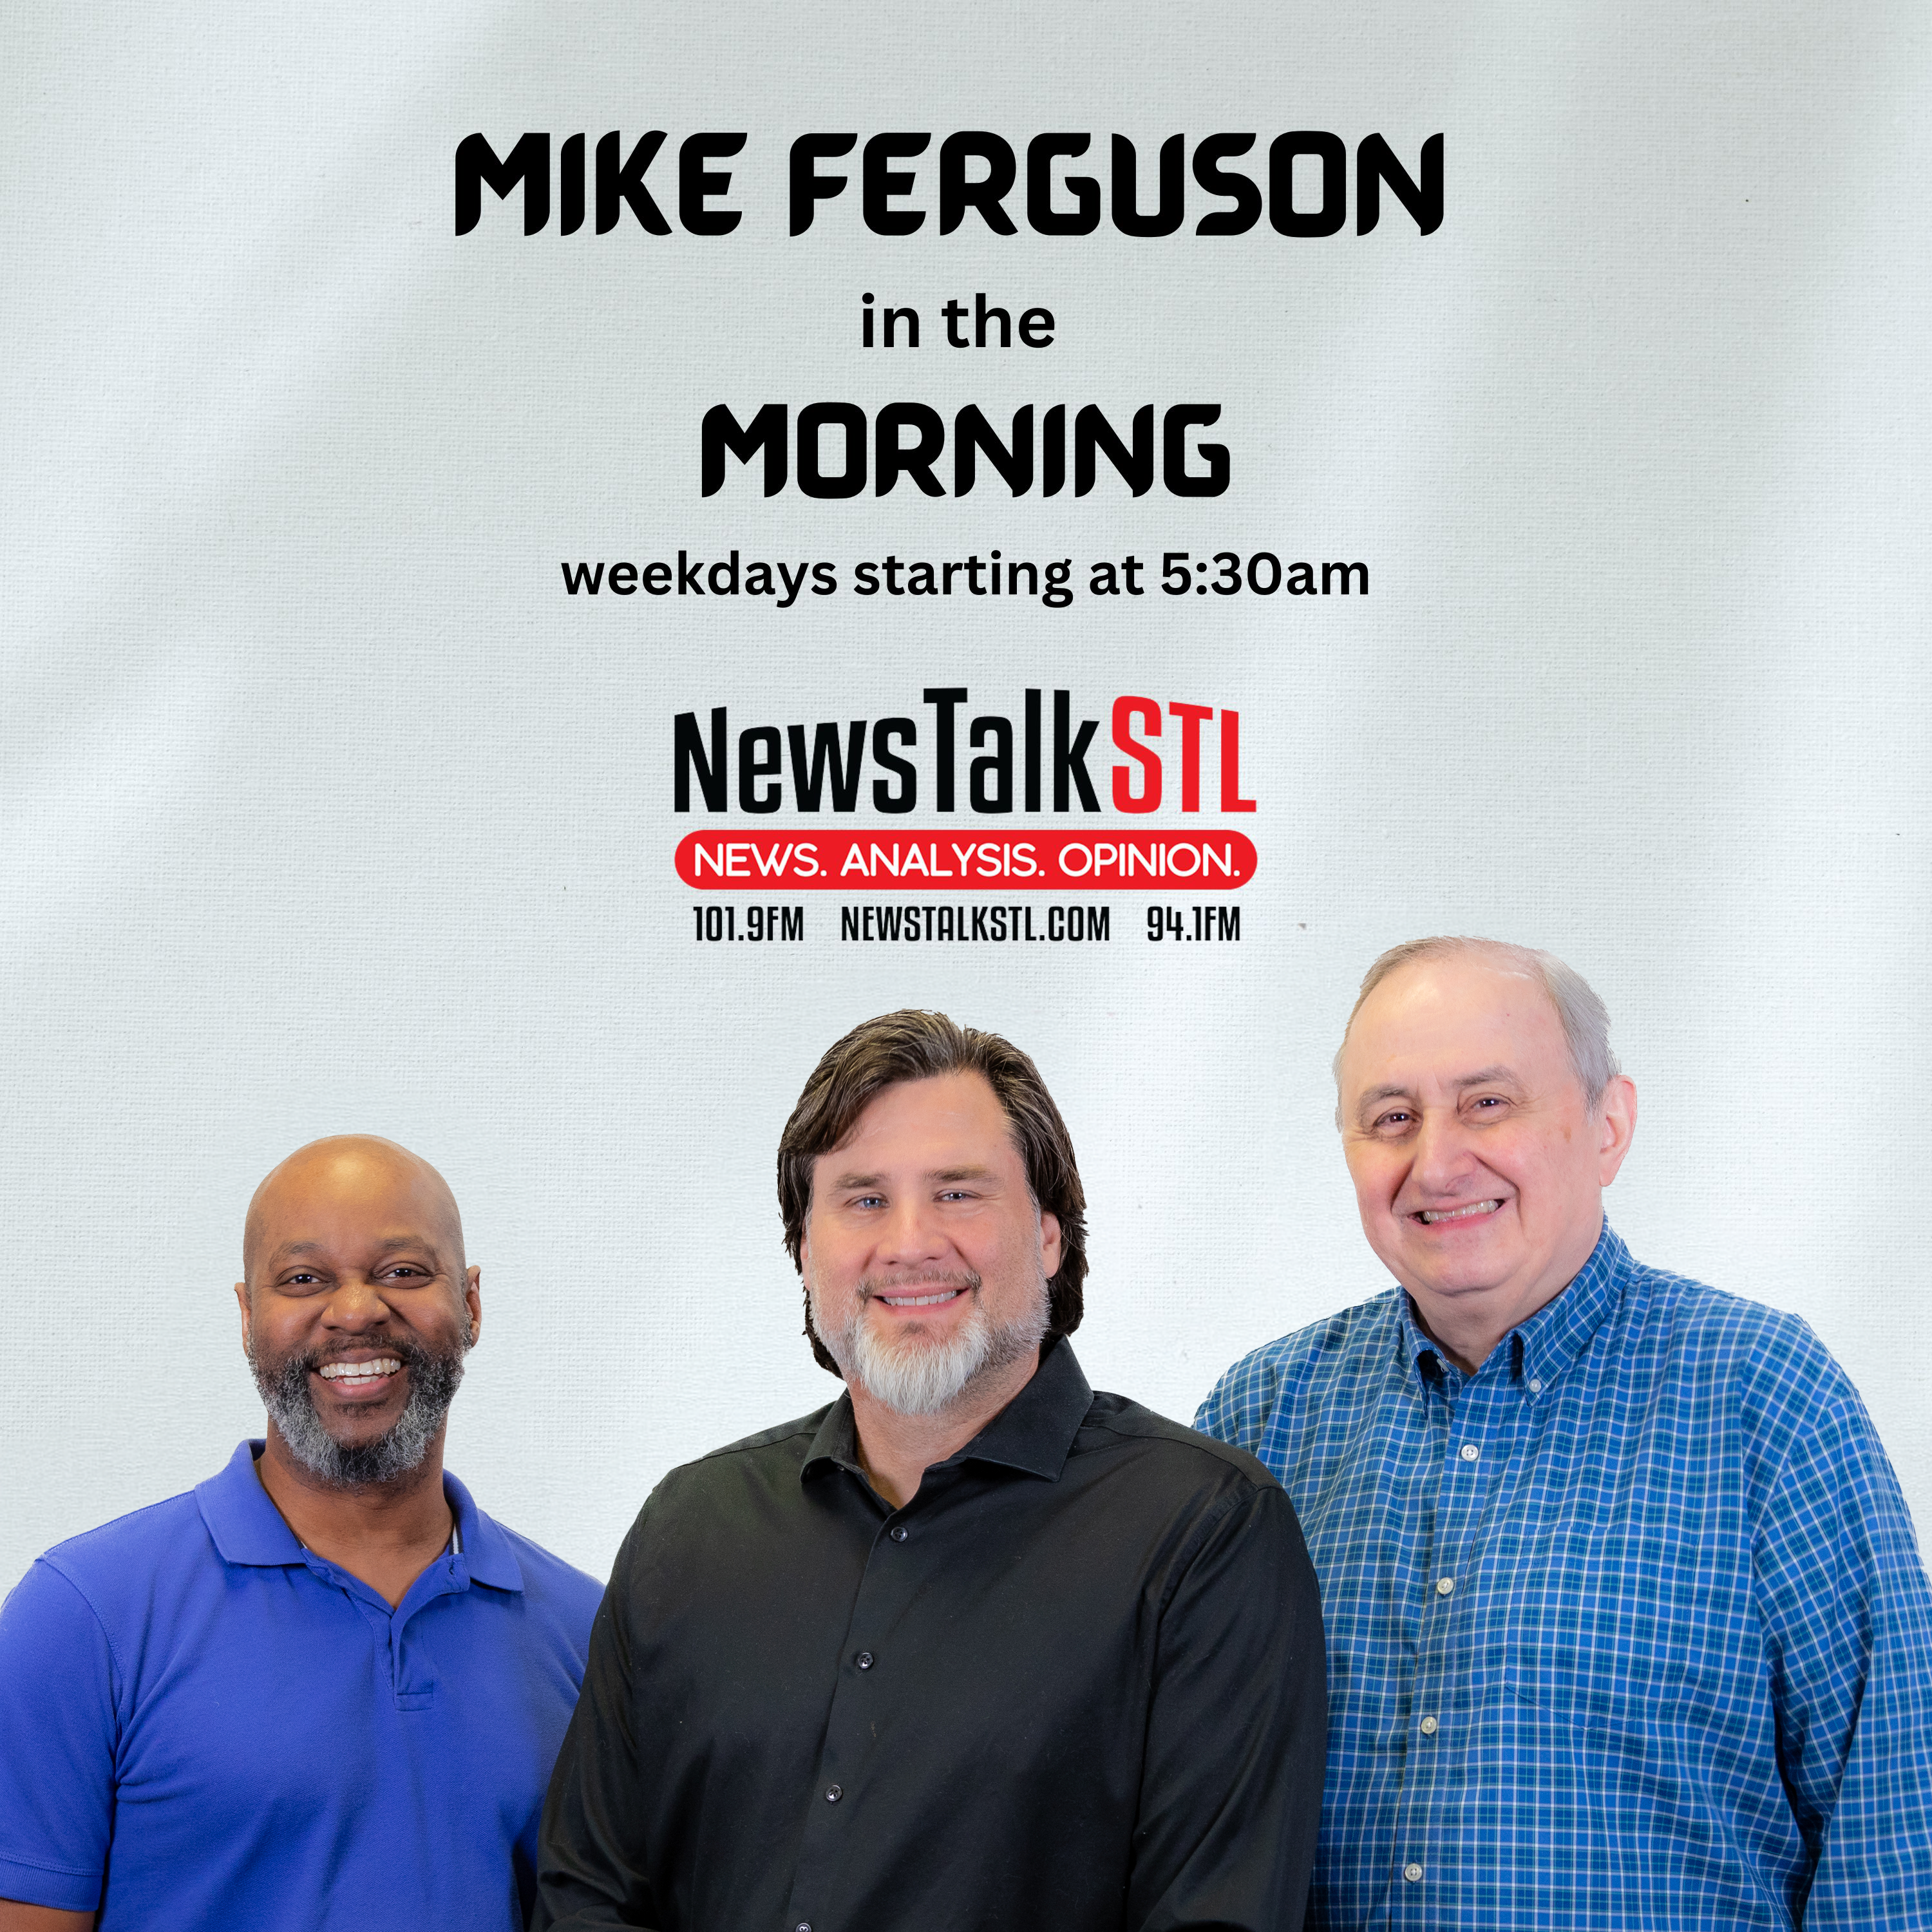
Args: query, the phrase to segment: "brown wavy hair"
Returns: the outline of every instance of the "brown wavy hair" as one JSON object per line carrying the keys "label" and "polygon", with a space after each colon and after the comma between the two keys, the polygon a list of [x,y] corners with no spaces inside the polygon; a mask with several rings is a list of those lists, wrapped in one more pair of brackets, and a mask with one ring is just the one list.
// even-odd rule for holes
{"label": "brown wavy hair", "polygon": [[[1006,1117],[1035,1208],[1057,1217],[1060,1234],[1060,1265],[1048,1282],[1049,1335],[1071,1335],[1082,1320],[1087,1261],[1084,1196],[1069,1130],[1031,1058],[998,1034],[960,1026],[943,1013],[908,1008],[862,1022],[829,1049],[813,1070],[782,1132],[777,1156],[777,1182],[786,1250],[802,1276],[802,1253],[814,1162],[843,1143],[865,1108],[882,1092],[898,1084],[958,1072],[976,1072],[987,1081]],[[841,1372],[812,1325],[807,1289],[804,1333],[820,1365],[836,1376]]]}

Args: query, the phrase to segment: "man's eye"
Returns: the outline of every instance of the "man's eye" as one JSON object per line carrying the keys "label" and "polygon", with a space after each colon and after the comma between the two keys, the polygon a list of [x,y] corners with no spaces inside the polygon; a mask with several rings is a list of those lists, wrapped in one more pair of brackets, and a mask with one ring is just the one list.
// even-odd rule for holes
{"label": "man's eye", "polygon": [[410,1264],[400,1264],[388,1270],[392,1276],[415,1276],[422,1274],[424,1271]]}
{"label": "man's eye", "polygon": [[1395,1110],[1379,1117],[1375,1124],[1378,1129],[1394,1126],[1398,1127],[1408,1124],[1413,1116],[1406,1110]]}
{"label": "man's eye", "polygon": [[1472,1103],[1476,1109],[1498,1109],[1505,1106],[1506,1102],[1502,1096],[1481,1096]]}
{"label": "man's eye", "polygon": [[855,1198],[851,1204],[856,1208],[880,1207],[884,1205],[884,1198],[875,1194]]}

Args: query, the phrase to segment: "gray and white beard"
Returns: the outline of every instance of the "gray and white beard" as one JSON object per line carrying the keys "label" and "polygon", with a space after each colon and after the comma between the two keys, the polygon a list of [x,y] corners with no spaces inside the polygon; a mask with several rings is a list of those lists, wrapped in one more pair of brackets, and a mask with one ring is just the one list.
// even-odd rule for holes
{"label": "gray and white beard", "polygon": [[[1047,1285],[1042,1276],[1029,1307],[1011,1322],[995,1325],[978,1297],[982,1278],[970,1271],[907,1282],[862,1282],[859,1302],[848,1323],[834,1333],[823,1322],[818,1283],[811,1283],[811,1309],[813,1325],[848,1381],[856,1379],[883,1406],[906,1416],[927,1416],[942,1413],[965,1395],[976,1382],[994,1375],[1038,1348],[1050,1321]],[[961,1287],[974,1297],[968,1315],[950,1339],[938,1343],[913,1334],[892,1337],[867,1318],[868,1302],[876,1294],[947,1287]]]}
{"label": "gray and white beard", "polygon": [[319,1360],[309,1354],[291,1357],[273,1369],[263,1367],[249,1347],[248,1359],[260,1394],[285,1445],[298,1464],[332,1488],[362,1488],[388,1484],[419,1468],[443,1422],[462,1377],[469,1324],[465,1321],[465,1340],[449,1354],[434,1354],[412,1342],[386,1337],[380,1346],[402,1363],[410,1376],[410,1396],[401,1414],[383,1435],[366,1443],[344,1444],[328,1433],[314,1404],[308,1380]]}

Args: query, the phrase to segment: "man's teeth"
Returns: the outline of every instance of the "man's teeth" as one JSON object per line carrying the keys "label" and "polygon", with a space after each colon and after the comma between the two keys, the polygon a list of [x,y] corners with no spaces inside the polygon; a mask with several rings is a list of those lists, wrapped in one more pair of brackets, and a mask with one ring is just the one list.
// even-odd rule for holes
{"label": "man's teeth", "polygon": [[393,1358],[377,1358],[364,1361],[331,1363],[322,1366],[318,1372],[323,1378],[334,1380],[373,1379],[400,1372],[400,1361]]}
{"label": "man's teeth", "polygon": [[1420,1210],[1419,1219],[1426,1223],[1430,1224],[1469,1217],[1494,1211],[1501,1206],[1499,1200],[1486,1200],[1455,1209],[1443,1210]]}
{"label": "man's teeth", "polygon": [[956,1288],[920,1295],[901,1295],[884,1294],[879,1298],[889,1305],[903,1307],[922,1307],[946,1302],[957,1296],[962,1291]]}

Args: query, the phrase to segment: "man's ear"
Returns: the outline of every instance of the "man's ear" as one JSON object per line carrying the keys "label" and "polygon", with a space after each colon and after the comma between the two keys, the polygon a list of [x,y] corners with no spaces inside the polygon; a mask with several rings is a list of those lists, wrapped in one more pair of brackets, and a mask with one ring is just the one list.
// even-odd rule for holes
{"label": "man's ear", "polygon": [[241,1317],[242,1340],[245,1354],[249,1348],[251,1335],[251,1310],[248,1282],[242,1281],[233,1284]]}
{"label": "man's ear", "polygon": [[1619,1075],[1612,1078],[1606,1086],[1599,1107],[1599,1159],[1600,1186],[1608,1186],[1614,1181],[1631,1144],[1638,1114],[1635,1084],[1628,1077]]}
{"label": "man's ear", "polygon": [[472,1346],[480,1334],[482,1316],[480,1294],[480,1265],[472,1264],[466,1269],[464,1280],[462,1299],[470,1322],[470,1341]]}
{"label": "man's ear", "polygon": [[1040,1216],[1042,1273],[1049,1281],[1058,1273],[1063,1255],[1059,1218],[1049,1212],[1042,1211]]}

